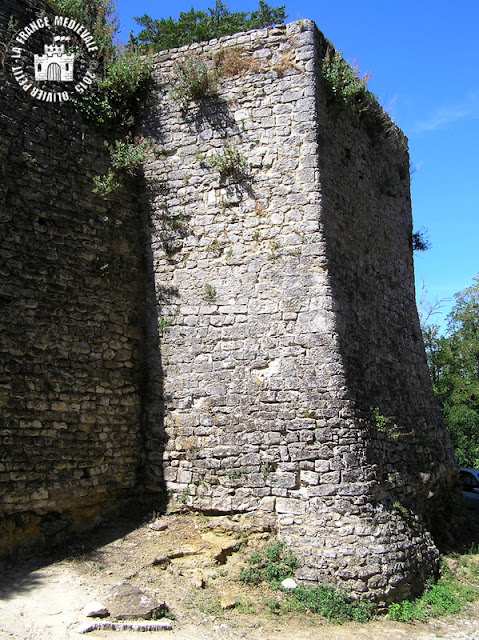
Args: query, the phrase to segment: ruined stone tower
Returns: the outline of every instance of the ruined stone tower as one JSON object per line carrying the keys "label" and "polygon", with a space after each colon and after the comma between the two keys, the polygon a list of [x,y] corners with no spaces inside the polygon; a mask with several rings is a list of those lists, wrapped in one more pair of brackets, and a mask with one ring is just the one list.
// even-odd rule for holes
{"label": "ruined stone tower", "polygon": [[[5,488],[1,498],[0,554],[23,542],[42,540],[93,523],[127,496],[171,493],[179,502],[207,514],[243,513],[269,520],[302,561],[298,578],[334,582],[359,595],[386,601],[413,595],[437,569],[438,554],[433,537],[454,486],[455,461],[430,388],[414,297],[407,139],[377,106],[373,121],[332,103],[320,69],[328,46],[312,21],[255,31],[156,55],[154,100],[145,113],[142,131],[153,143],[142,184],[125,186],[105,201],[91,191],[93,175],[107,171],[109,158],[100,136],[85,125],[72,105],[47,105],[27,100],[6,69],[1,72],[2,172],[0,190],[3,266],[0,273],[2,451],[0,480]],[[173,89],[176,64],[186,54],[236,62],[222,67],[216,90],[204,99],[178,103]],[[1,16],[4,26],[14,5],[27,23],[34,0],[8,3]]]}
{"label": "ruined stone tower", "polygon": [[[264,512],[276,514],[279,534],[305,559],[299,575],[305,579],[342,581],[347,589],[383,598],[409,595],[434,569],[438,557],[427,527],[434,497],[454,465],[451,448],[440,422],[429,383],[414,297],[407,139],[378,107],[376,131],[367,127],[350,111],[333,106],[320,67],[328,46],[312,22],[302,21],[285,26],[243,34],[221,41],[157,55],[158,98],[144,128],[162,152],[146,167],[146,184],[151,186],[147,203],[151,225],[151,260],[157,300],[150,300],[150,338],[154,344],[158,327],[161,358],[161,397],[150,388],[150,483],[164,475],[167,485],[188,506],[210,513]],[[237,72],[222,78],[215,96],[181,106],[172,99],[171,80],[185,55],[215,60],[215,56],[239,59]]]}

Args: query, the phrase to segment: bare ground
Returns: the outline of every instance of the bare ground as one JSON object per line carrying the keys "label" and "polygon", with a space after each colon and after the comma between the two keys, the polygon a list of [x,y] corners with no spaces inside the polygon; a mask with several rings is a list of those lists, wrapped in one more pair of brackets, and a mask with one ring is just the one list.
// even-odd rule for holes
{"label": "bare ground", "polygon": [[[422,623],[406,624],[389,621],[381,617],[367,623],[331,624],[318,616],[297,613],[275,614],[269,611],[266,601],[274,595],[267,588],[251,587],[238,581],[238,572],[253,549],[262,546],[272,534],[244,517],[207,518],[189,514],[175,514],[155,519],[157,530],[151,527],[154,519],[133,528],[123,521],[116,522],[84,538],[55,557],[33,557],[3,571],[0,580],[0,640],[71,640],[85,638],[89,640],[116,637],[127,640],[165,637],[172,640],[347,640],[430,640],[434,638],[479,639],[479,604],[472,605],[460,615]],[[102,601],[113,586],[125,581],[165,603],[174,616],[171,631],[145,632],[95,630],[83,636],[78,631],[87,621],[82,609],[91,601]]]}

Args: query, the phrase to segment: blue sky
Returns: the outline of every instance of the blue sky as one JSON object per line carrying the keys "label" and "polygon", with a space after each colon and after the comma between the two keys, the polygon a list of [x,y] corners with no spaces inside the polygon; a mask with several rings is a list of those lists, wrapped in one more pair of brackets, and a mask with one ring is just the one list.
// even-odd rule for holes
{"label": "blue sky", "polygon": [[[332,0],[314,3],[307,0],[286,3],[287,21],[310,17],[348,61],[357,60],[362,72],[373,72],[368,86],[409,139],[411,161],[416,170],[412,177],[412,191],[414,230],[425,229],[432,248],[415,256],[416,286],[419,295],[423,282],[430,302],[446,300],[440,313],[432,318],[444,328],[444,318],[454,302],[453,294],[472,284],[472,277],[479,272],[479,36],[479,0],[400,0]],[[191,8],[204,9],[214,5],[214,0],[179,0],[175,3],[163,3],[156,0],[116,0],[122,30],[121,39],[126,40],[131,28],[136,33],[138,28],[132,17],[146,13],[155,18],[174,16]],[[257,6],[257,0],[230,0],[227,4],[231,11],[254,10]],[[276,6],[282,3],[271,0],[269,4]]]}

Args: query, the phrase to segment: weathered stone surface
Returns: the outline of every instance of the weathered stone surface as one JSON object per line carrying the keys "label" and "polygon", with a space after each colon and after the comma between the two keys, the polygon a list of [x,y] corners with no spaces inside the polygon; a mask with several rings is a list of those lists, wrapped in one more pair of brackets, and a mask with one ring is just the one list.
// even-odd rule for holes
{"label": "weathered stone surface", "polygon": [[222,609],[231,609],[235,607],[238,603],[238,596],[234,594],[228,593],[226,593],[221,596],[220,601],[220,605]]}
{"label": "weathered stone surface", "polygon": [[104,602],[108,609],[112,618],[117,620],[138,619],[150,619],[154,610],[158,608],[160,604],[156,598],[145,593],[127,581],[115,586],[104,600]]}
{"label": "weathered stone surface", "polygon": [[286,578],[281,582],[281,586],[282,588],[287,590],[291,590],[296,589],[297,585],[296,581],[291,578]]}
{"label": "weathered stone surface", "polygon": [[[332,106],[319,69],[327,44],[310,21],[233,36],[216,43],[193,45],[190,50],[210,58],[222,47],[242,46],[242,54],[260,61],[254,71],[221,79],[217,96],[189,104],[186,112],[173,102],[168,88],[175,61],[189,48],[158,54],[156,72],[158,101],[143,125],[162,158],[146,166],[146,183],[162,182],[164,198],[144,200],[150,221],[155,293],[148,306],[171,323],[160,337],[164,377],[166,447],[161,460],[169,488],[189,506],[209,512],[266,510],[276,514],[280,535],[302,559],[299,578],[335,581],[358,594],[388,600],[413,594],[436,569],[438,554],[429,530],[444,504],[442,493],[453,478],[454,459],[430,388],[414,299],[407,139],[378,107],[378,130],[364,127],[350,111]],[[233,144],[245,159],[247,170],[242,177],[223,177],[208,164],[208,158]],[[149,479],[153,487],[160,461],[150,457]],[[274,68],[285,51],[293,64],[285,69]],[[149,402],[154,406],[163,401],[150,386]],[[374,420],[374,410],[387,419],[385,430]],[[164,426],[152,419],[149,426],[152,437]],[[176,223],[181,215],[187,222],[181,230]],[[204,301],[206,288],[213,296]]]}
{"label": "weathered stone surface", "polygon": [[149,524],[148,527],[149,529],[160,532],[165,530],[168,528],[168,524],[166,522],[162,522],[160,518],[154,521],[154,522]]}
{"label": "weathered stone surface", "polygon": [[76,629],[76,633],[83,634],[96,630],[106,630],[121,631],[128,630],[140,632],[150,632],[168,630],[172,630],[173,626],[171,620],[165,618],[156,621],[140,622],[120,622],[98,621],[81,625]]}
{"label": "weathered stone surface", "polygon": [[89,603],[84,607],[83,612],[86,617],[105,617],[110,615],[109,609],[102,604],[102,603],[95,601]]}
{"label": "weathered stone surface", "polygon": [[[141,453],[140,420],[141,343],[143,335],[143,246],[134,183],[111,194],[109,201],[92,192],[94,175],[107,172],[110,158],[102,137],[82,122],[81,114],[70,104],[45,103],[29,97],[14,80],[9,59],[0,71],[0,380],[0,445],[3,468],[0,472],[0,555],[28,542],[55,542],[73,530],[97,523],[102,514],[115,509],[119,498],[125,498],[134,490]],[[0,7],[0,40],[6,42],[9,18],[16,20],[18,27],[29,24],[44,7],[41,0],[5,0]]]}

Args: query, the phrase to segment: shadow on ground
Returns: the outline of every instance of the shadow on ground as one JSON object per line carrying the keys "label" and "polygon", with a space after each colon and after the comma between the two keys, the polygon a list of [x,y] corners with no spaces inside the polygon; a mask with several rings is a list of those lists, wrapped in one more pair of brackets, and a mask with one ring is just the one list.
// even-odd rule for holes
{"label": "shadow on ground", "polygon": [[99,525],[93,529],[57,546],[52,549],[32,549],[15,560],[5,560],[0,563],[0,600],[7,600],[18,594],[27,593],[41,583],[41,570],[51,564],[65,560],[86,560],[94,557],[97,549],[125,536],[144,524],[152,515],[151,510],[147,514],[147,506],[143,510],[139,509],[113,518],[108,522]]}

